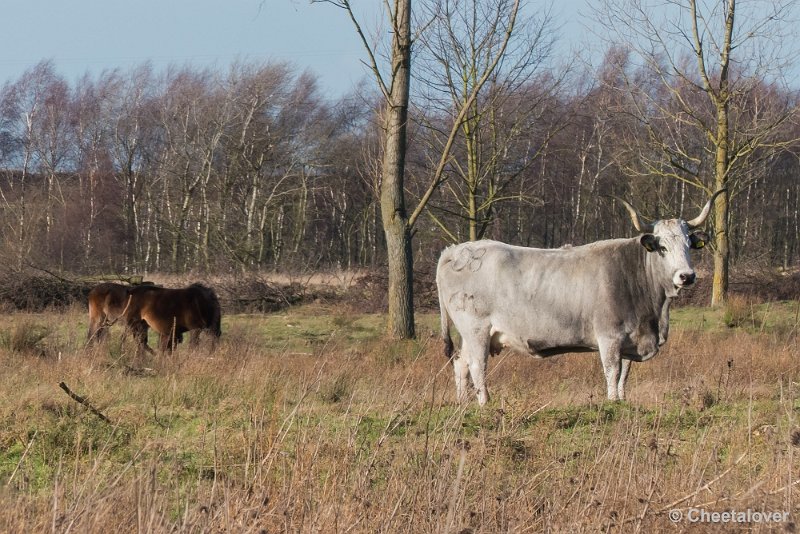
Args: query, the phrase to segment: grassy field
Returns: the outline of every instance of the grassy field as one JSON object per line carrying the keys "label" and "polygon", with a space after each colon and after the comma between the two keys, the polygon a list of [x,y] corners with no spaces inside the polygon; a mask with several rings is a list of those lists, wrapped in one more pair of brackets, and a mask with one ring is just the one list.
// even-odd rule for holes
{"label": "grassy field", "polygon": [[[129,341],[117,330],[107,346],[85,351],[86,312],[5,315],[0,324],[0,532],[666,532],[795,531],[794,515],[800,501],[800,373],[797,301],[753,306],[737,299],[725,310],[684,308],[674,312],[669,343],[653,361],[632,365],[627,403],[604,402],[605,383],[596,354],[568,355],[545,360],[503,353],[489,363],[489,406],[455,404],[453,378],[438,341],[438,316],[419,315],[419,340],[389,343],[381,338],[382,316],[349,314],[335,307],[301,307],[282,314],[224,316],[222,342],[215,352],[181,345],[174,354],[137,358]],[[691,522],[692,511],[790,512],[786,522],[725,524]],[[66,395],[61,382],[103,414],[107,421]],[[684,518],[673,523],[669,511],[678,510]]]}

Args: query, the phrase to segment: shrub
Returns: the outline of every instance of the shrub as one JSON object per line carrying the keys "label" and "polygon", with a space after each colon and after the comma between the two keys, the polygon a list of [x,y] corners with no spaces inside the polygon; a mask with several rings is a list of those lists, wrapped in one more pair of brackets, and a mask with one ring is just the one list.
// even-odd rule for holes
{"label": "shrub", "polygon": [[51,332],[49,328],[43,325],[35,323],[31,321],[26,320],[12,326],[11,329],[0,333],[0,344],[5,348],[10,351],[23,354],[35,354],[41,356],[45,355],[45,349],[42,342]]}
{"label": "shrub", "polygon": [[754,323],[753,308],[753,304],[749,298],[739,295],[731,294],[725,302],[722,319],[724,324],[730,328],[739,327],[745,325],[749,320],[752,325]]}

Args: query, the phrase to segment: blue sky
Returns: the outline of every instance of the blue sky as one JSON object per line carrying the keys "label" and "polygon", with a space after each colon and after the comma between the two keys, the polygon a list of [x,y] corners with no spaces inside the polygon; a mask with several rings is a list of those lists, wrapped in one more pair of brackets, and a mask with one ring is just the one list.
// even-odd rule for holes
{"label": "blue sky", "polygon": [[[25,71],[44,59],[52,59],[57,70],[71,82],[86,72],[96,73],[118,67],[125,70],[149,60],[159,70],[170,64],[224,67],[235,60],[289,61],[300,70],[308,68],[319,76],[321,86],[335,94],[344,94],[365,79],[366,71],[360,62],[364,51],[344,11],[326,4],[310,4],[308,0],[3,0],[3,30],[0,34],[0,84],[15,80]],[[563,0],[554,7],[565,27],[561,43],[565,50],[579,46],[569,37],[581,34],[575,11],[585,0]],[[374,27],[381,1],[377,0],[353,0],[366,27]],[[531,6],[544,4],[533,0]]]}

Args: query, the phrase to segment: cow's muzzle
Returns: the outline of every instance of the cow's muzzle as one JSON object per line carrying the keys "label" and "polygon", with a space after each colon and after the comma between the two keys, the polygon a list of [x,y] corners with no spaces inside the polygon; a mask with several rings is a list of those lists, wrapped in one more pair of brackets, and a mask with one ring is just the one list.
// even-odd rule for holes
{"label": "cow's muzzle", "polygon": [[685,272],[679,274],[680,286],[683,287],[687,287],[693,285],[696,280],[696,274],[693,272]]}

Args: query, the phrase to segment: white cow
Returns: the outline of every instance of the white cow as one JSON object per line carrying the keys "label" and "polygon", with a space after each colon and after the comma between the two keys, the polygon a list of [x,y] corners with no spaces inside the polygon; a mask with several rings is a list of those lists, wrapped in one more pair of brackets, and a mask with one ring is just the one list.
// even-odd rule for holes
{"label": "white cow", "polygon": [[[624,399],[624,387],[631,361],[645,361],[653,357],[667,340],[670,302],[682,288],[692,285],[696,277],[690,261],[689,248],[702,248],[708,238],[705,233],[690,231],[704,223],[720,190],[713,195],[697,217],[689,221],[674,219],[645,223],[635,208],[623,201],[640,235],[634,238],[604,240],[585,245],[558,249],[539,249],[514,246],[490,240],[463,243],[444,250],[438,263],[436,276],[445,353],[453,365],[457,394],[460,400],[468,399],[468,375],[482,406],[488,399],[485,375],[488,357],[506,347],[516,351],[542,357],[571,352],[599,351],[606,379],[608,399]],[[452,324],[462,337],[461,349],[454,353],[450,330]]]}

